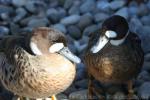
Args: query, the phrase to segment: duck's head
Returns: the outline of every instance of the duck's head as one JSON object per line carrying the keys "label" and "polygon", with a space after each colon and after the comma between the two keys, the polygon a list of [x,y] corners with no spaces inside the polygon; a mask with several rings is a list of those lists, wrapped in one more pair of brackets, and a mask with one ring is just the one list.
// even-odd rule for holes
{"label": "duck's head", "polygon": [[100,31],[100,34],[98,40],[91,49],[92,54],[93,53],[96,53],[100,51],[105,45],[110,42],[111,44],[112,45],[117,46],[122,44],[125,40],[129,33],[129,27],[127,22],[125,18],[118,15],[115,15],[107,19],[103,22],[102,27]]}
{"label": "duck's head", "polygon": [[67,45],[65,37],[63,34],[63,33],[60,32],[51,28],[41,27],[40,28],[34,29],[32,33],[29,37],[29,41],[28,46],[29,44],[30,48],[34,55],[43,55],[51,53],[58,53],[64,56],[70,60],[76,63],[80,63],[80,58],[79,58],[72,53],[71,52],[68,48]]}

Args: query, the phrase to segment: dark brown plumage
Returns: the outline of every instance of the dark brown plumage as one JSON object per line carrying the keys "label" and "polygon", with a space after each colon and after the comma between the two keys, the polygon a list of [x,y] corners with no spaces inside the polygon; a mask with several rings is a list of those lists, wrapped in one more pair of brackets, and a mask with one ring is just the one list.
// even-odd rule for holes
{"label": "dark brown plumage", "polygon": [[[111,40],[117,40],[116,38],[125,31],[127,31],[124,33],[127,33],[128,27],[127,30],[117,30],[120,29],[124,29],[122,28],[118,28],[122,25],[123,26],[125,25],[124,22],[120,22],[121,25],[114,24],[114,23],[118,23],[118,21],[120,21],[118,18],[125,20],[120,16],[116,16],[116,15],[107,19],[104,23],[99,33],[96,33],[92,34],[91,38],[88,44],[87,50],[85,56],[85,64],[86,64],[89,76],[91,76],[95,79],[103,83],[111,83],[116,84],[127,83],[131,80],[137,76],[141,69],[143,63],[144,57],[143,51],[141,47],[141,42],[138,36],[135,34],[131,32],[129,32],[129,33],[124,41],[124,42],[119,45],[112,45]],[[113,39],[109,39],[108,43],[99,51],[96,53],[92,53],[91,49],[93,46],[99,39],[99,37],[104,36],[107,30],[112,30],[116,32],[118,36]],[[117,19],[119,20],[113,20],[116,19]],[[128,87],[131,87],[131,83],[130,86]],[[109,28],[111,27],[112,29]],[[93,85],[88,85],[91,86]],[[110,20],[111,18],[111,22]],[[106,23],[107,21],[107,25]]]}

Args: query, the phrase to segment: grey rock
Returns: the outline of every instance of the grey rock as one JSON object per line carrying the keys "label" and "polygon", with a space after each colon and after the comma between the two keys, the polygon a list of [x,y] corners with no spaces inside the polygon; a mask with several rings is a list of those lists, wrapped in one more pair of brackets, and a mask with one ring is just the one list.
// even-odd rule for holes
{"label": "grey rock", "polygon": [[126,7],[124,7],[120,9],[115,13],[115,15],[119,15],[127,19],[128,19],[129,15],[128,14],[128,8]]}
{"label": "grey rock", "polygon": [[75,0],[65,0],[64,7],[65,9],[69,9],[72,5],[74,1]]}
{"label": "grey rock", "polygon": [[148,1],[147,4],[148,9],[150,10],[150,1]]}
{"label": "grey rock", "polygon": [[39,0],[33,0],[31,1],[26,3],[25,7],[29,12],[34,13],[40,13],[44,11],[45,11],[46,5],[43,1]]}
{"label": "grey rock", "polygon": [[87,89],[88,87],[88,79],[82,79],[84,80],[76,81],[75,84],[76,88]]}
{"label": "grey rock", "polygon": [[9,29],[8,28],[4,26],[0,26],[0,37],[5,36],[3,35],[8,35],[9,31]]}
{"label": "grey rock", "polygon": [[77,54],[77,48],[72,44],[68,44],[68,46],[72,53]]}
{"label": "grey rock", "polygon": [[16,35],[20,35],[19,32],[20,32],[20,28],[18,24],[12,23],[11,22],[10,27],[11,34]]}
{"label": "grey rock", "polygon": [[76,25],[82,30],[86,27],[92,24],[93,20],[93,16],[89,13],[85,13],[87,14],[82,15],[78,24]]}
{"label": "grey rock", "polygon": [[140,86],[138,90],[138,94],[142,99],[146,99],[150,98],[150,82],[146,82],[144,83]]}
{"label": "grey rock", "polygon": [[103,21],[109,17],[110,16],[104,13],[98,13],[94,15],[95,22],[99,22]]}
{"label": "grey rock", "polygon": [[82,54],[83,50],[87,47],[87,44],[83,44],[81,45],[79,41],[74,41],[74,44],[77,49],[78,53],[78,54]]}
{"label": "grey rock", "polygon": [[47,17],[51,20],[52,23],[55,23],[59,21],[59,14],[57,10],[53,8],[49,8],[51,9],[48,9],[46,13]]}
{"label": "grey rock", "polygon": [[16,10],[16,14],[18,14],[14,17],[13,21],[16,22],[20,21],[21,19],[27,15],[27,11],[23,8],[17,8]]}
{"label": "grey rock", "polygon": [[141,19],[142,23],[145,25],[149,25],[150,27],[150,15],[146,16],[143,16]]}
{"label": "grey rock", "polygon": [[77,90],[73,84],[68,88],[66,88],[68,89],[63,92],[68,95],[73,92],[77,91]]}
{"label": "grey rock", "polygon": [[[150,38],[150,33],[149,35],[150,31],[150,26],[144,26],[140,28],[139,31],[140,34],[139,35],[142,41],[142,47],[145,53],[149,52],[150,48],[149,40]],[[145,44],[146,44],[146,45],[145,46]]]}
{"label": "grey rock", "polygon": [[150,61],[150,53],[146,54],[145,54],[144,58],[146,59],[143,60],[147,61]]}
{"label": "grey rock", "polygon": [[4,5],[8,5],[12,3],[11,1],[13,0],[0,0],[0,4]]}
{"label": "grey rock", "polygon": [[149,78],[150,74],[146,71],[142,71],[142,72],[138,74],[140,75],[138,75],[136,84],[139,85],[140,85],[145,82],[148,81],[150,81],[150,76]]}
{"label": "grey rock", "polygon": [[70,15],[75,14],[80,14],[79,7],[79,5],[73,5],[69,10],[69,12],[68,12]]}
{"label": "grey rock", "polygon": [[27,17],[23,18],[25,19],[20,20],[20,24],[23,26],[26,26],[29,22],[30,20],[34,19],[38,19],[38,17],[36,16],[32,16],[34,15]]}
{"label": "grey rock", "polygon": [[97,25],[91,25],[87,27],[86,27],[83,32],[83,34],[89,36],[89,34],[90,34],[97,31],[99,28]]}
{"label": "grey rock", "polygon": [[89,40],[89,37],[84,35],[83,35],[81,39],[79,41],[81,45],[87,44]]}
{"label": "grey rock", "polygon": [[13,12],[13,8],[9,6],[4,5],[0,5],[0,15],[4,13],[12,13]]}
{"label": "grey rock", "polygon": [[98,10],[108,12],[110,7],[109,8],[109,3],[110,2],[106,1],[99,0],[97,3],[97,8]]}
{"label": "grey rock", "polygon": [[66,10],[63,8],[59,8],[58,11],[59,20],[65,17],[67,14]]}
{"label": "grey rock", "polygon": [[146,62],[145,60],[143,66],[142,70],[144,70],[150,72],[150,66],[149,57],[147,62],[147,58],[145,57]]}
{"label": "grey rock", "polygon": [[138,7],[130,6],[132,7],[128,7],[128,11],[130,16],[136,16],[138,13]]}
{"label": "grey rock", "polygon": [[26,5],[26,3],[30,0],[12,0],[12,3],[13,5],[19,7],[17,6],[22,6]]}
{"label": "grey rock", "polygon": [[149,14],[149,10],[147,6],[146,5],[141,3],[139,7],[138,8],[138,14],[139,16],[143,16]]}
{"label": "grey rock", "polygon": [[76,26],[72,25],[67,28],[69,35],[75,39],[77,39],[77,40],[81,38],[82,35],[80,29]]}
{"label": "grey rock", "polygon": [[117,0],[110,2],[110,5],[109,5],[112,10],[116,10],[124,6],[126,2],[124,1],[126,0]]}
{"label": "grey rock", "polygon": [[61,93],[57,95],[56,94],[56,98],[59,100],[68,100],[66,95],[62,93]]}
{"label": "grey rock", "polygon": [[122,92],[118,92],[113,95],[113,100],[122,100],[126,99],[126,95]]}
{"label": "grey rock", "polygon": [[87,100],[87,90],[82,90],[74,92],[69,95],[69,100]]}
{"label": "grey rock", "polygon": [[54,28],[60,31],[61,31],[61,32],[66,34],[67,31],[65,26],[62,24],[56,24],[52,26]]}
{"label": "grey rock", "polygon": [[48,19],[46,18],[36,18],[38,19],[33,19],[29,21],[28,26],[32,28],[39,27],[43,27],[48,25],[49,23]]}
{"label": "grey rock", "polygon": [[85,69],[86,68],[79,68],[81,69],[77,69],[79,70],[77,71],[75,80],[77,81],[80,80],[85,79],[86,75],[87,76],[86,72],[87,73]]}
{"label": "grey rock", "polygon": [[137,33],[139,33],[139,31],[143,25],[140,20],[136,17],[134,17],[130,19],[129,26],[131,31]]}
{"label": "grey rock", "polygon": [[67,17],[66,17],[62,19],[61,19],[60,23],[64,24],[65,25],[69,25],[78,23],[79,19],[80,21],[80,16],[78,15],[72,15]]}
{"label": "grey rock", "polygon": [[80,7],[80,11],[81,13],[85,13],[93,11],[96,7],[96,5],[95,0],[86,0]]}

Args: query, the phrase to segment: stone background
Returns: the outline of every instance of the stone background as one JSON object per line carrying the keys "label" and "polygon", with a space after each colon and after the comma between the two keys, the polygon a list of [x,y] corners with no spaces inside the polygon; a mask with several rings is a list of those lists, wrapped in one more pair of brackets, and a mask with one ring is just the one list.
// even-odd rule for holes
{"label": "stone background", "polygon": [[[142,45],[145,55],[145,61],[141,72],[135,81],[135,89],[137,96],[144,98],[150,97],[150,0],[129,0],[132,1],[127,3],[128,0],[0,0],[0,37],[10,34],[13,35],[17,35],[24,34],[32,30],[33,28],[42,26],[51,27],[59,30],[65,34],[68,41],[68,45],[72,52],[82,58],[82,55],[89,39],[89,34],[96,31],[100,29],[102,22],[111,15],[116,14],[123,16],[127,19],[130,26],[130,30],[137,33],[140,37],[142,41]],[[77,73],[76,78],[72,85],[69,89],[62,93],[58,95],[59,100],[86,100],[87,86],[87,81],[88,83],[86,69],[85,64],[81,63],[77,65]],[[121,98],[125,96],[124,92],[122,87],[115,87],[110,91],[115,91],[111,98]],[[2,88],[0,90],[0,100],[11,100],[12,94]],[[138,1],[143,1],[139,3]]]}

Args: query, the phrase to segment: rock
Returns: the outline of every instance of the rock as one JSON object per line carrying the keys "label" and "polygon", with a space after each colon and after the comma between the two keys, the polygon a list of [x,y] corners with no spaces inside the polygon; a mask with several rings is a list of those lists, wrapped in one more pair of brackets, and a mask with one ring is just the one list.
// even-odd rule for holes
{"label": "rock", "polygon": [[65,26],[62,24],[56,24],[52,26],[54,28],[60,31],[61,31],[61,32],[66,34],[67,31]]}
{"label": "rock", "polygon": [[77,40],[81,38],[82,35],[81,32],[79,28],[73,25],[72,25],[67,28],[69,29],[67,29],[70,36]]}
{"label": "rock", "polygon": [[80,11],[81,13],[85,13],[93,11],[96,7],[96,5],[95,0],[86,0],[80,7]]}
{"label": "rock", "polygon": [[142,70],[148,71],[150,74],[150,62],[145,60],[143,66]]}
{"label": "rock", "polygon": [[139,31],[143,25],[140,20],[136,17],[134,17],[132,18],[131,19],[129,23],[129,26],[131,31],[137,33],[138,35]]}
{"label": "rock", "polygon": [[87,73],[85,68],[82,68],[78,69],[78,70],[76,74],[76,78],[75,79],[76,81],[84,79],[87,75],[86,73]]}
{"label": "rock", "polygon": [[146,82],[144,83],[139,87],[138,91],[137,91],[139,96],[141,97],[139,98],[146,99],[150,98],[150,82]]}
{"label": "rock", "polygon": [[[68,89],[64,91],[64,94],[68,95],[73,92],[77,91],[77,90],[74,85],[72,85],[68,88],[66,88]],[[69,100],[70,100],[70,99],[69,98]]]}
{"label": "rock", "polygon": [[110,4],[109,5],[112,10],[116,10],[124,6],[126,2],[124,1],[126,0],[117,0],[110,2]]}
{"label": "rock", "polygon": [[18,7],[26,5],[26,2],[27,4],[28,0],[12,0],[12,3],[13,5]]}
{"label": "rock", "polygon": [[69,9],[72,5],[74,1],[72,0],[65,0],[64,7],[65,9]]}
{"label": "rock", "polygon": [[0,0],[0,4],[4,5],[8,5],[12,3],[11,1],[13,0]]}
{"label": "rock", "polygon": [[149,78],[150,74],[146,71],[143,71],[138,75],[136,84],[139,85],[140,85],[145,82],[148,81],[150,81],[150,76]]}
{"label": "rock", "polygon": [[138,7],[130,6],[132,7],[128,7],[128,11],[130,16],[136,16],[138,13]]}
{"label": "rock", "polygon": [[87,44],[89,40],[89,37],[84,35],[83,35],[81,39],[79,41],[81,46],[82,45]]}
{"label": "rock", "polygon": [[69,100],[87,100],[87,90],[80,90],[82,91],[77,91],[70,94],[69,96]]}
{"label": "rock", "polygon": [[83,34],[89,36],[89,34],[96,32],[99,28],[98,26],[93,24],[94,25],[91,25],[85,28],[83,32]]}
{"label": "rock", "polygon": [[0,6],[0,15],[6,13],[8,14],[13,13],[13,8],[9,6],[1,5]]}
{"label": "rock", "polygon": [[52,23],[57,23],[58,22],[60,17],[59,18],[59,14],[58,11],[54,8],[49,8],[51,9],[48,9],[46,13],[47,17],[51,20]]}
{"label": "rock", "polygon": [[57,95],[56,96],[57,100],[68,100],[66,95],[62,93],[61,93]]}
{"label": "rock", "polygon": [[31,1],[26,3],[25,7],[29,12],[34,13],[40,13],[44,11],[45,11],[46,5],[43,1],[37,0],[33,0]]}
{"label": "rock", "polygon": [[97,3],[97,9],[101,11],[108,12],[109,12],[109,3],[110,2],[106,1],[99,0]]}
{"label": "rock", "polygon": [[13,19],[14,22],[18,22],[19,21],[24,17],[27,15],[27,11],[23,8],[17,8],[16,10],[16,14],[17,14]]}
{"label": "rock", "polygon": [[148,54],[145,54],[144,59],[146,61],[150,61],[150,53],[146,53]]}
{"label": "rock", "polygon": [[72,44],[68,44],[68,46],[72,53],[77,54],[77,48]]}
{"label": "rock", "polygon": [[9,29],[7,27],[1,26],[0,27],[0,37],[5,36],[3,35],[8,35],[9,33]]}
{"label": "rock", "polygon": [[78,24],[76,25],[82,30],[86,27],[92,24],[93,18],[93,16],[89,13],[85,13],[87,14],[82,15]]}
{"label": "rock", "polygon": [[150,27],[150,15],[146,16],[144,16],[141,18],[141,22],[145,25],[149,25]]}
{"label": "rock", "polygon": [[120,9],[115,13],[115,15],[119,15],[127,19],[128,19],[129,15],[128,14],[128,8],[126,7],[124,7]]}
{"label": "rock", "polygon": [[66,10],[63,8],[59,8],[58,11],[59,20],[65,17],[67,14]]}
{"label": "rock", "polygon": [[103,21],[109,17],[110,16],[104,13],[98,13],[94,15],[95,22],[99,22]]}
{"label": "rock", "polygon": [[36,19],[31,19],[28,24],[28,26],[32,28],[39,27],[43,27],[48,25],[49,24],[49,20],[46,18],[38,18]]}
{"label": "rock", "polygon": [[20,24],[23,26],[26,26],[29,22],[30,20],[34,19],[38,19],[38,17],[33,15],[31,16],[23,18],[25,19],[20,20]]}
{"label": "rock", "polygon": [[138,8],[138,14],[139,16],[143,16],[149,14],[149,10],[145,4],[141,3],[139,7]]}
{"label": "rock", "polygon": [[10,27],[11,34],[16,35],[20,35],[20,28],[18,24],[12,23],[11,22]]}
{"label": "rock", "polygon": [[74,41],[74,44],[77,49],[78,53],[81,54],[87,45],[87,44],[80,45],[80,42],[78,41]]}
{"label": "rock", "polygon": [[66,17],[62,19],[61,19],[60,23],[65,24],[63,25],[68,25],[75,24],[80,20],[80,16],[78,15],[73,15]]}
{"label": "rock", "polygon": [[[139,35],[142,41],[142,47],[145,53],[149,52],[150,50],[150,43],[149,45],[150,33],[149,35],[150,31],[150,26],[144,26],[140,28],[139,31],[140,34]],[[146,45],[145,46],[145,44],[146,44]]]}
{"label": "rock", "polygon": [[76,81],[75,83],[75,87],[78,88],[83,89],[87,89],[88,87],[88,79],[82,79],[84,80]]}
{"label": "rock", "polygon": [[69,10],[69,12],[68,12],[70,15],[75,14],[80,14],[79,7],[79,5],[73,5]]}
{"label": "rock", "polygon": [[148,9],[150,10],[150,1],[148,1],[147,4]]}
{"label": "rock", "polygon": [[126,99],[126,97],[124,93],[122,92],[118,92],[113,95],[113,100],[122,100]]}

